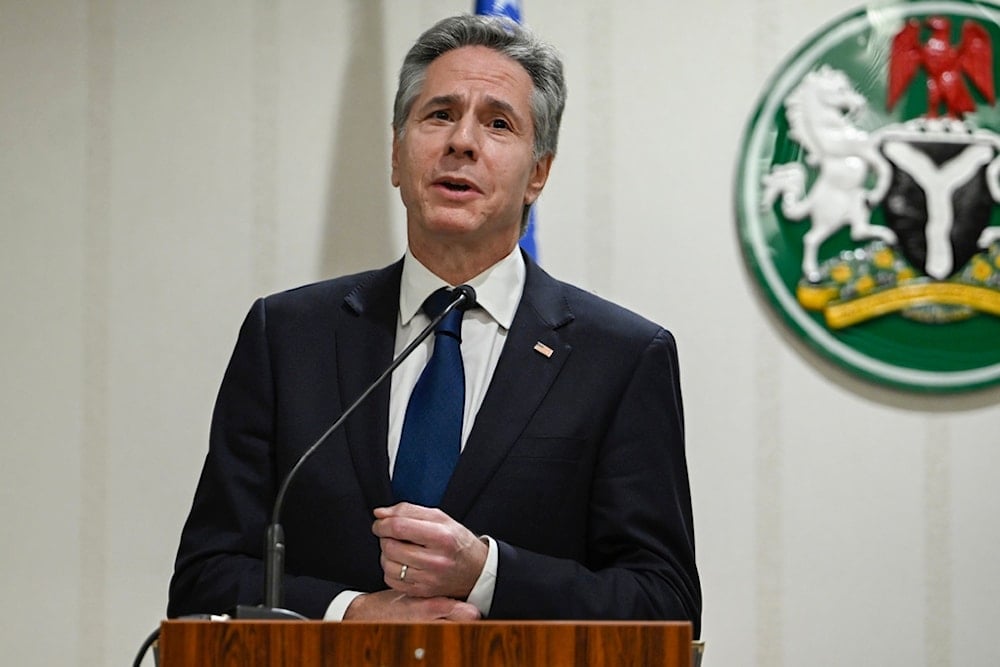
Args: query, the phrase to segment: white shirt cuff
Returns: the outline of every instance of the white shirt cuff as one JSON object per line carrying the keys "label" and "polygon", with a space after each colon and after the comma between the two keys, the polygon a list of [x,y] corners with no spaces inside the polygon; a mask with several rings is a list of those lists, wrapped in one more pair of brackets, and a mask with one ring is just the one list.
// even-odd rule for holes
{"label": "white shirt cuff", "polygon": [[481,537],[488,545],[488,555],[482,571],[466,601],[479,609],[483,619],[488,618],[490,611],[495,590],[498,559],[498,547],[494,539],[488,536]]}
{"label": "white shirt cuff", "polygon": [[362,594],[361,592],[351,591],[344,591],[335,597],[328,607],[324,615],[323,620],[328,621],[343,621],[347,609],[354,600]]}

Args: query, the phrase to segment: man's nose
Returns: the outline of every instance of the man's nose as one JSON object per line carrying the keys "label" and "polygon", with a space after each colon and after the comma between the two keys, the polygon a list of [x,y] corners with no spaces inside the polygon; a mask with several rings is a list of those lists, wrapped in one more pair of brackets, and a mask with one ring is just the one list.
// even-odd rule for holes
{"label": "man's nose", "polygon": [[449,154],[461,154],[473,159],[477,158],[481,140],[481,128],[477,120],[469,115],[465,115],[454,124],[449,140],[448,149]]}

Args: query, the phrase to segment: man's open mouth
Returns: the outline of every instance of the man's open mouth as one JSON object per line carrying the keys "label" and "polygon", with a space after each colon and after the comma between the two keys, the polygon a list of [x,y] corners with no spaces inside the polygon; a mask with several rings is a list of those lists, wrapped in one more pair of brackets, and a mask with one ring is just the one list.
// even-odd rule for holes
{"label": "man's open mouth", "polygon": [[458,180],[442,179],[437,181],[437,185],[438,185],[452,192],[464,192],[477,190],[474,184],[464,180]]}

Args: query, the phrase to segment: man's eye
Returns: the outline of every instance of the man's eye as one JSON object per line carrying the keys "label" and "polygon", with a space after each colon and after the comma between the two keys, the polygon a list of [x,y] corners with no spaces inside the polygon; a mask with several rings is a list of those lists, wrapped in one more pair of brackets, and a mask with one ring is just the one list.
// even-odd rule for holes
{"label": "man's eye", "polygon": [[441,120],[450,120],[450,115],[447,111],[443,110],[437,110],[432,112],[430,117],[434,119]]}
{"label": "man's eye", "polygon": [[490,126],[493,129],[510,129],[510,124],[506,120],[498,118],[491,121]]}

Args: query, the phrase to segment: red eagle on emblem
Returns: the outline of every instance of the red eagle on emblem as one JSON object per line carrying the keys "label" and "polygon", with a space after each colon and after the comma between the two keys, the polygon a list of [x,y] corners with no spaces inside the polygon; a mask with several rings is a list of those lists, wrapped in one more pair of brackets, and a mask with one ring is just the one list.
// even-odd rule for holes
{"label": "red eagle on emblem", "polygon": [[891,110],[921,67],[927,72],[928,116],[937,118],[940,105],[944,105],[948,116],[959,118],[962,114],[975,110],[975,104],[963,77],[965,75],[991,105],[995,102],[992,48],[990,37],[985,28],[978,23],[967,21],[963,24],[960,44],[956,47],[951,44],[951,22],[945,17],[932,17],[925,21],[931,32],[926,44],[920,44],[920,22],[914,19],[907,22],[893,40],[890,58],[888,99],[887,108]]}

